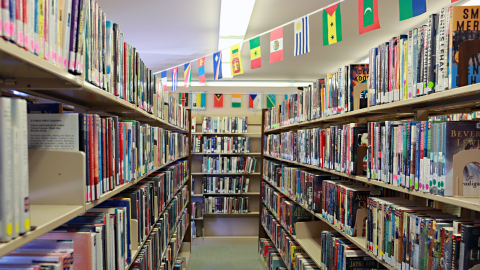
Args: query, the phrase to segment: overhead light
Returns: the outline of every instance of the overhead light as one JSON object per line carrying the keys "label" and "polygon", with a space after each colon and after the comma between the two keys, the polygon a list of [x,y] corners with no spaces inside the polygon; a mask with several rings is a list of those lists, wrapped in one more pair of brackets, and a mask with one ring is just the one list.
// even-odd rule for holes
{"label": "overhead light", "polygon": [[[191,85],[192,87],[199,86],[222,87],[304,87],[312,84],[312,82],[306,82],[284,81],[207,81],[206,84],[201,85],[197,82],[192,82]],[[184,82],[178,81],[178,88],[183,87]],[[167,86],[172,86],[171,81],[167,82]]]}
{"label": "overhead light", "polygon": [[461,4],[461,6],[475,6],[480,5],[480,0],[469,0],[471,1],[467,1]]}
{"label": "overhead light", "polygon": [[[240,1],[236,0],[222,0],[221,3],[220,26],[219,33],[219,37],[227,37],[231,36],[244,37],[249,24],[250,18],[255,4],[255,0],[244,0]],[[224,47],[220,47],[221,50]]]}

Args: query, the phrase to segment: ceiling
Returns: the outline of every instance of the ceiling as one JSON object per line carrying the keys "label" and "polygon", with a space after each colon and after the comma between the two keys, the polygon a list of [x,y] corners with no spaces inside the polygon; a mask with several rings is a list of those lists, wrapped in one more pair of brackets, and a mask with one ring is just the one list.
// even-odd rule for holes
{"label": "ceiling", "polygon": [[[202,56],[211,54],[217,50],[220,7],[220,0],[199,1],[195,0],[158,1],[152,0],[135,1],[121,0],[97,0],[106,13],[107,19],[119,23],[121,31],[125,33],[125,40],[137,48],[146,65],[155,72],[179,65]],[[244,74],[234,77],[233,80],[281,80],[310,81],[335,71],[344,65],[356,62],[367,56],[370,49],[427,21],[428,14],[439,12],[441,8],[449,5],[451,0],[427,0],[427,13],[411,19],[400,22],[398,0],[379,0],[379,17],[381,28],[361,35],[358,32],[358,0],[345,0],[341,5],[343,32],[343,42],[323,47],[322,36],[322,12],[310,15],[310,53],[294,57],[293,52],[294,41],[293,23],[284,27],[284,61],[272,64],[269,63],[269,34],[263,35],[261,39],[262,69],[250,70],[250,55],[248,42],[242,46],[242,57]],[[250,38],[337,1],[331,0],[256,0],[245,38]],[[207,80],[213,80],[213,59],[210,55],[206,60],[206,72]],[[192,65],[192,82],[198,79],[197,62]],[[183,68],[181,66],[179,79],[183,80]]]}

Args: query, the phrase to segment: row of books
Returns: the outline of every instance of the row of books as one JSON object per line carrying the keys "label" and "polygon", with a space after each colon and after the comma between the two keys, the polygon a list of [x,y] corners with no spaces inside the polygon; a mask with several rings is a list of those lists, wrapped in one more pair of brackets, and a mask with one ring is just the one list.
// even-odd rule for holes
{"label": "row of books", "polygon": [[[461,42],[471,42],[480,39],[479,30],[471,25],[478,24],[478,18],[474,14],[480,10],[479,6],[457,6],[442,8],[439,14],[433,14],[429,15],[428,23],[410,30],[406,33],[394,37],[369,51],[369,64],[351,64],[338,69],[335,73],[327,74],[326,78],[318,79],[310,86],[305,88],[277,106],[268,110],[264,116],[267,130],[290,124],[353,111],[355,102],[359,102],[357,109],[404,100],[457,88],[459,84],[459,73],[458,56]],[[475,62],[469,61],[467,68],[467,85],[474,84],[480,81],[479,75],[475,72]],[[358,101],[354,100],[354,87],[366,83]]]}
{"label": "row of books", "polygon": [[99,199],[101,195],[123,184],[134,181],[135,179],[164,164],[171,162],[188,154],[189,139],[186,135],[155,127],[132,120],[119,120],[117,116],[103,118],[95,114],[82,114],[71,113],[67,114],[28,114],[29,141],[29,147],[33,148],[78,151],[84,151],[86,156],[86,168],[87,202]]}
{"label": "row of books", "polygon": [[264,182],[262,182],[262,202],[266,206],[262,207],[262,211],[265,215],[270,211],[283,226],[291,235],[296,235],[296,223],[299,222],[312,221],[313,219],[312,214],[302,207],[295,203],[290,200],[286,195],[282,194],[272,187]]}
{"label": "row of books", "polygon": [[282,257],[278,251],[274,244],[270,239],[266,238],[259,238],[259,245],[258,250],[260,255],[263,259],[265,266],[266,264],[267,270],[287,270],[287,268],[284,262]]}
{"label": "row of books", "polygon": [[207,214],[222,213],[220,214],[235,213],[249,213],[249,197],[230,197],[220,196],[218,197],[205,197],[204,202],[204,213]]}
{"label": "row of books", "polygon": [[205,173],[254,173],[256,167],[257,159],[253,157],[203,157],[202,171]]}
{"label": "row of books", "polygon": [[276,187],[277,187],[292,198],[298,203],[310,210],[316,213],[321,213],[322,205],[322,183],[326,180],[339,179],[339,176],[326,173],[321,173],[309,170],[305,170],[300,167],[291,166],[291,164],[264,159],[263,166],[263,177],[267,182]]}
{"label": "row of books", "polygon": [[0,97],[0,202],[0,242],[6,242],[30,231],[29,190],[29,174],[28,143],[27,104],[25,100]]}
{"label": "row of books", "polygon": [[230,154],[241,153],[250,153],[250,137],[223,137],[219,136],[209,137],[202,136],[192,135],[192,149],[193,153],[216,153],[221,154],[226,153]]}
{"label": "row of books", "polygon": [[247,133],[247,127],[248,117],[221,117],[219,116],[215,117],[211,117],[203,116],[202,129],[203,133]]}
{"label": "row of books", "polygon": [[266,154],[301,163],[320,167],[352,175],[365,175],[369,178],[409,189],[445,196],[461,195],[466,196],[479,196],[477,187],[480,182],[480,169],[472,159],[463,170],[463,178],[459,179],[463,187],[458,194],[454,194],[453,159],[454,155],[468,155],[468,151],[478,149],[476,142],[480,139],[479,123],[470,121],[386,121],[384,122],[354,123],[322,129],[318,128],[305,130],[292,131],[279,134],[270,134],[265,136],[264,150]]}
{"label": "row of books", "polygon": [[213,193],[248,193],[250,180],[244,176],[237,176],[233,177],[203,177],[203,190],[204,194]]}
{"label": "row of books", "polygon": [[[176,98],[171,95],[169,95],[168,112],[168,117],[167,119],[169,123],[174,125],[177,126],[182,129],[187,130],[189,125],[188,120],[187,108],[178,103]],[[160,92],[159,95],[162,96],[164,92]]]}
{"label": "row of books", "polygon": [[300,268],[295,268],[295,254],[306,254],[302,248],[295,240],[283,227],[276,219],[271,213],[262,211],[261,221],[264,228],[274,244],[281,257],[282,257],[287,269],[292,270],[296,270]]}

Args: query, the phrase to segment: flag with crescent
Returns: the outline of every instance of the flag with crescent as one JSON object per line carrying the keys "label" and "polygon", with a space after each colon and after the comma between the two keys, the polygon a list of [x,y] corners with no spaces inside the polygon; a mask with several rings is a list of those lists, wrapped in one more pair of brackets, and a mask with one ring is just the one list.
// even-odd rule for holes
{"label": "flag with crescent", "polygon": [[378,13],[378,0],[358,0],[358,20],[359,33],[360,35],[380,28]]}

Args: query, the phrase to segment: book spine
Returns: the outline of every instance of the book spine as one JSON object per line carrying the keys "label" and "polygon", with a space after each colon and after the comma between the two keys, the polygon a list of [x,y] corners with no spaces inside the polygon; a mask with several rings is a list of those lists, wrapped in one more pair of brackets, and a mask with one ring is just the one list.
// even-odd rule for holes
{"label": "book spine", "polygon": [[12,238],[13,230],[13,211],[14,203],[12,194],[14,182],[13,181],[13,168],[12,159],[13,151],[12,142],[13,140],[12,135],[13,131],[12,122],[12,103],[10,98],[0,98],[0,145],[2,149],[0,152],[0,173],[1,177],[0,186],[1,184],[0,193],[0,242],[7,242]]}
{"label": "book spine", "polygon": [[[69,51],[68,49],[69,57],[68,70],[73,73],[75,72],[76,62],[75,54],[77,50],[77,44],[78,46],[77,39],[78,25],[79,19],[78,21],[79,16],[80,0],[72,0],[71,22],[69,40]],[[42,1],[44,0],[40,0],[38,1]]]}

